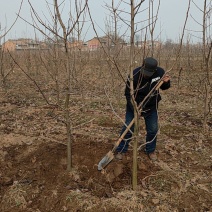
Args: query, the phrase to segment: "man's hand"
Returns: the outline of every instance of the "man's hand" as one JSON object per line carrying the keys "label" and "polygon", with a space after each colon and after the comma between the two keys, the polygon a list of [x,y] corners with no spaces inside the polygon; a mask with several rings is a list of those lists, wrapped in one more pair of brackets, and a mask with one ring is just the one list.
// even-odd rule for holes
{"label": "man's hand", "polygon": [[165,81],[165,83],[169,81],[170,81],[170,76],[167,74],[165,74],[162,79],[164,83]]}

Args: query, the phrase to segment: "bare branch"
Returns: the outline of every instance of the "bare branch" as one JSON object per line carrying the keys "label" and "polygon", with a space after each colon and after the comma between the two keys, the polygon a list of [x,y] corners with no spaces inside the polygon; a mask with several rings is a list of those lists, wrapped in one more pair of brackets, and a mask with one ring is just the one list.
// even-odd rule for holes
{"label": "bare branch", "polygon": [[14,58],[9,51],[8,52],[10,56],[14,62],[26,76],[33,82],[38,89],[41,94],[48,105],[56,106],[58,106],[50,103],[49,102],[45,95],[38,84],[37,83],[26,71],[22,68]]}
{"label": "bare branch", "polygon": [[1,34],[0,39],[6,36],[8,33],[13,27],[17,21],[20,13],[21,11],[22,6],[23,2],[23,0],[22,0],[20,5],[19,10],[18,12],[15,20],[8,30],[2,35]]}

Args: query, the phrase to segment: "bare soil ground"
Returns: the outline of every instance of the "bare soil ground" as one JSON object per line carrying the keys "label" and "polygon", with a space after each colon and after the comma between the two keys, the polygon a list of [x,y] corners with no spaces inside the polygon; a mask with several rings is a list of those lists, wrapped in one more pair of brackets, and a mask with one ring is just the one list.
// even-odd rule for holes
{"label": "bare soil ground", "polygon": [[[0,91],[0,202],[1,212],[16,212],[73,211],[192,211],[212,211],[212,184],[211,145],[212,141],[211,134],[204,134],[201,125],[201,112],[195,96],[192,92],[179,92],[173,87],[165,93],[159,109],[161,129],[158,138],[157,150],[159,161],[152,163],[142,150],[138,153],[138,190],[133,192],[131,183],[132,169],[132,152],[131,148],[122,161],[113,160],[103,172],[97,171],[97,165],[100,160],[111,149],[119,134],[122,124],[115,116],[109,106],[93,97],[87,98],[87,105],[85,111],[75,110],[81,103],[78,97],[72,103],[74,113],[77,118],[78,122],[74,121],[73,136],[73,169],[70,173],[66,171],[66,157],[67,153],[65,125],[57,119],[61,114],[60,110],[38,103],[41,98],[38,94],[34,95],[34,87],[28,85],[25,89],[12,86]],[[144,140],[145,131],[141,126],[141,140]],[[81,118],[86,118],[85,124],[80,122]],[[124,105],[120,110],[124,116]],[[211,119],[208,126],[211,127]]]}

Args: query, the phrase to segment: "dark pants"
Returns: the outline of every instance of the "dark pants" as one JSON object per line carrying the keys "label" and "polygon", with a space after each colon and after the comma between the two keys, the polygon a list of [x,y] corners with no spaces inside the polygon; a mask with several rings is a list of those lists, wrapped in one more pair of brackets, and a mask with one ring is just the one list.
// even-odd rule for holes
{"label": "dark pants", "polygon": [[[146,153],[148,154],[154,152],[156,148],[156,144],[158,128],[158,114],[156,109],[155,109],[147,112],[146,114],[142,115],[145,121],[146,129],[146,142],[150,142],[146,144]],[[132,134],[129,130],[119,145],[116,150],[116,152],[120,152],[124,153],[127,152],[129,144],[130,140],[131,141]],[[134,117],[134,113],[128,104],[127,104],[126,108],[126,112],[125,121],[126,125],[130,125],[129,124],[132,120]],[[126,127],[125,125],[122,127],[121,134],[125,131]],[[131,131],[134,132],[134,124],[131,128]]]}

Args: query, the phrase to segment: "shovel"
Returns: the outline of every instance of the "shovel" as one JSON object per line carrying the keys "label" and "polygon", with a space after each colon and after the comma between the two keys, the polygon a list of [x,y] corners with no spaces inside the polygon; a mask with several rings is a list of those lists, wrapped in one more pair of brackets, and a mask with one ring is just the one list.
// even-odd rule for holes
{"label": "shovel", "polygon": [[[124,138],[124,137],[130,129],[134,123],[135,121],[134,117],[126,129],[115,143],[113,149],[108,152],[101,160],[98,164],[98,170],[100,171],[106,167],[114,158],[114,155],[115,151],[119,145],[120,143]],[[142,106],[143,106],[145,101],[146,101],[148,97],[150,97],[152,93],[156,90],[158,90],[163,83],[162,78],[152,89],[140,104],[139,103],[138,109],[140,113],[142,110]]]}

